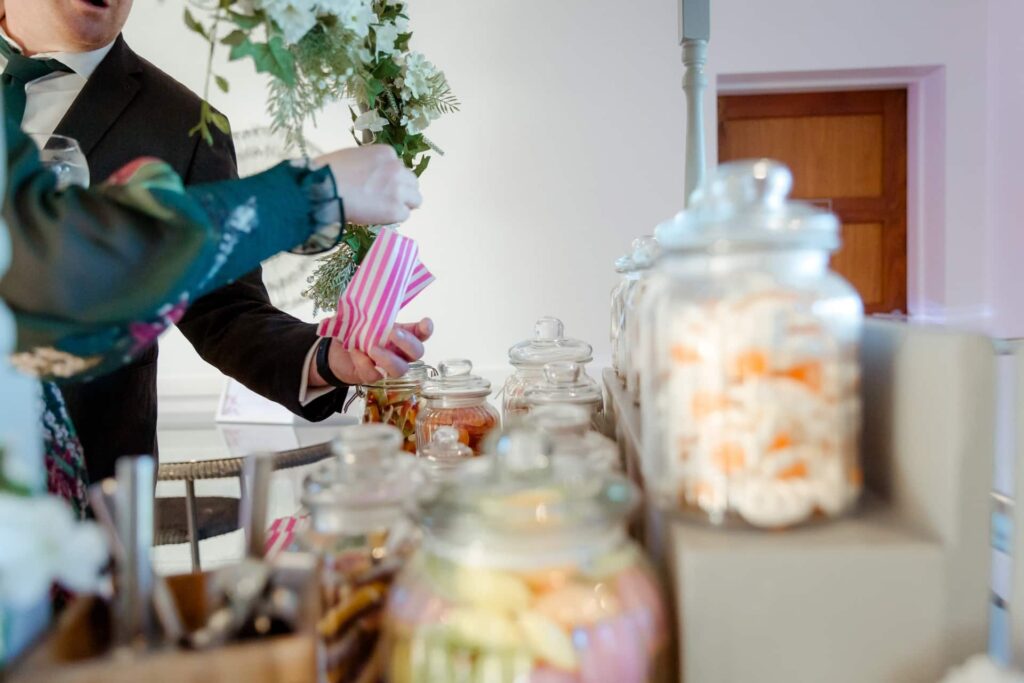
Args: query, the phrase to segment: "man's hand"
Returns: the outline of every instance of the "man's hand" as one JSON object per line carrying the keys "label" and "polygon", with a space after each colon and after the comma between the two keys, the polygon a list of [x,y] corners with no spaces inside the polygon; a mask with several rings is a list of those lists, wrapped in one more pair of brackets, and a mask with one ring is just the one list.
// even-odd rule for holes
{"label": "man's hand", "polygon": [[[333,374],[346,383],[354,385],[375,383],[385,376],[392,378],[403,376],[408,369],[408,362],[422,358],[424,351],[423,343],[429,339],[433,332],[433,323],[428,317],[418,323],[410,324],[396,324],[390,334],[385,348],[378,347],[370,350],[369,354],[356,350],[344,350],[340,344],[332,343],[328,355],[328,361]],[[310,363],[308,384],[311,389],[328,385],[316,370],[315,363]]]}
{"label": "man's hand", "polygon": [[339,196],[343,199],[346,222],[359,225],[389,225],[407,220],[412,209],[418,208],[422,203],[417,176],[404,166],[393,149],[387,145],[376,144],[340,150],[314,159],[314,167],[328,166],[333,174]]}

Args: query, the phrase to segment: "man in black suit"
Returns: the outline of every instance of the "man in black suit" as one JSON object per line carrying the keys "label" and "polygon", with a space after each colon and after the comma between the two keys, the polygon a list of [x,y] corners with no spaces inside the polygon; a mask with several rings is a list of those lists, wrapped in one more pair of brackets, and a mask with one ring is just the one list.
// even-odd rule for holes
{"label": "man in black suit", "polygon": [[[69,67],[67,72],[50,74],[25,85],[26,103],[22,126],[27,132],[56,133],[77,139],[87,158],[93,182],[101,181],[124,164],[140,156],[155,156],[169,163],[188,185],[232,178],[238,176],[231,136],[216,134],[212,146],[187,132],[199,120],[200,98],[131,50],[120,35],[133,0],[4,0],[1,38],[28,56],[44,53]],[[177,325],[205,360],[258,393],[311,420],[321,420],[341,409],[349,383],[373,381],[381,376],[367,354],[345,352],[338,344],[318,340],[314,327],[272,307],[258,270],[195,302]],[[156,392],[157,348],[155,344],[130,365],[92,382],[62,386],[67,406],[83,446],[91,481],[112,475],[117,456],[156,452]],[[426,319],[417,325],[396,326],[391,343],[408,359],[422,356],[422,342],[431,335],[433,325]]]}

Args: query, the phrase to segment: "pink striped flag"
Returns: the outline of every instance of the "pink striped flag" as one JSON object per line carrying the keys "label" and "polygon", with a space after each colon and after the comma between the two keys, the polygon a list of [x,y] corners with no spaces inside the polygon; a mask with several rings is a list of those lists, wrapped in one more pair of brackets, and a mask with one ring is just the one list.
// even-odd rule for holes
{"label": "pink striped flag", "polygon": [[268,529],[264,556],[268,559],[272,559],[291,545],[297,531],[307,520],[309,516],[290,516],[276,519]]}
{"label": "pink striped flag", "polygon": [[400,235],[393,229],[383,228],[339,299],[336,315],[319,322],[318,333],[320,337],[333,337],[339,340],[344,348],[368,351],[375,346],[384,346],[400,310],[410,302],[435,279],[418,259],[418,247],[412,239]]}

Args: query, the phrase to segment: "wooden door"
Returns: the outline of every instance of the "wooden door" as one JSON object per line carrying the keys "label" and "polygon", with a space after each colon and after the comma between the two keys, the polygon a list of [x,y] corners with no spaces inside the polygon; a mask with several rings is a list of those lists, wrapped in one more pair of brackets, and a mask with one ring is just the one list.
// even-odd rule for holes
{"label": "wooden door", "polygon": [[787,163],[795,176],[792,196],[829,207],[842,221],[842,248],[833,256],[833,268],[853,283],[863,297],[867,313],[906,312],[906,192],[907,138],[906,89],[730,96],[721,96],[718,101],[718,145],[720,162],[745,158],[768,157]]}

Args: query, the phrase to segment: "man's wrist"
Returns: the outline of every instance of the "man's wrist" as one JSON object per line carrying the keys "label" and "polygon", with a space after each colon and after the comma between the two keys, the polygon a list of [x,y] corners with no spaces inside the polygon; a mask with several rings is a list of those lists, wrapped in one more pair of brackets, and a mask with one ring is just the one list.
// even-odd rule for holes
{"label": "man's wrist", "polygon": [[312,370],[316,372],[317,377],[320,383],[313,386],[332,386],[338,388],[343,388],[348,385],[336,376],[330,365],[330,350],[333,343],[333,339],[329,337],[324,337],[318,345],[312,366]]}

